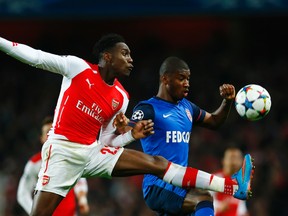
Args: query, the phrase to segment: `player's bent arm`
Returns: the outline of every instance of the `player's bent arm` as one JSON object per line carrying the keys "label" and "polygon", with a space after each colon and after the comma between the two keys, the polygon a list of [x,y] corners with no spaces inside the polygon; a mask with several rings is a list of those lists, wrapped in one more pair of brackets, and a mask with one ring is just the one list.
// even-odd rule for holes
{"label": "player's bent arm", "polygon": [[121,147],[125,146],[129,144],[137,139],[140,139],[148,136],[154,134],[154,127],[153,129],[154,124],[151,119],[147,120],[144,120],[136,122],[133,127],[127,126],[127,128],[131,128],[126,133],[119,135],[113,134],[109,134],[111,135],[110,137],[106,136],[105,138],[100,136],[100,141],[106,145],[112,146],[115,147]]}
{"label": "player's bent arm", "polygon": [[109,130],[109,127],[102,127],[102,129],[101,134],[99,139],[101,143],[109,146],[118,147],[122,147],[127,145],[134,141],[135,139],[132,135],[132,127],[128,127],[131,128],[125,133],[118,135],[120,134],[115,133],[116,131],[115,129]]}
{"label": "player's bent arm", "polygon": [[26,64],[28,64],[34,67],[49,71],[54,73],[58,73],[69,78],[74,77],[80,71],[87,67],[87,63],[83,60],[77,57],[73,56],[62,56],[49,53],[39,50],[33,48],[23,44],[19,44],[14,42],[12,42],[0,37],[0,50],[4,52],[14,58]]}
{"label": "player's bent arm", "polygon": [[36,176],[35,176],[33,164],[29,161],[26,165],[24,171],[24,172],[20,179],[17,191],[17,201],[26,212],[28,214],[30,214],[32,207],[33,200],[32,195],[33,192],[36,184],[37,178],[37,173]]}
{"label": "player's bent arm", "polygon": [[233,85],[229,84],[224,84],[219,87],[220,96],[224,99],[223,100],[220,106],[217,110],[212,113],[209,113],[207,112],[205,117],[204,120],[201,125],[208,128],[215,129],[219,128],[225,121],[227,118],[229,114],[231,107],[234,102],[235,96],[235,88]]}
{"label": "player's bent arm", "polygon": [[202,123],[200,123],[201,126],[212,129],[216,129],[220,127],[226,120],[230,112],[231,106],[232,105],[234,100],[229,100],[223,99],[223,100],[220,106],[217,110],[212,113],[206,112],[206,114]]}

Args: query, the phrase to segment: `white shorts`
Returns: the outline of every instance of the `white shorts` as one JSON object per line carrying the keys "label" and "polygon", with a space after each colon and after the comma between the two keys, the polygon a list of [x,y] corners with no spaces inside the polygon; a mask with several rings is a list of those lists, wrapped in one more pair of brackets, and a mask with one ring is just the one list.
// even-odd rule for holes
{"label": "white shorts", "polygon": [[96,176],[100,177],[111,178],[111,174],[113,169],[124,149],[123,147],[110,147],[102,145],[96,142],[90,145],[84,145],[67,141],[59,140],[47,140],[43,146],[41,154],[42,158],[42,165],[38,177],[38,181],[35,190],[45,191],[55,193],[65,197],[68,192],[72,188],[79,178],[84,177],[91,177]]}

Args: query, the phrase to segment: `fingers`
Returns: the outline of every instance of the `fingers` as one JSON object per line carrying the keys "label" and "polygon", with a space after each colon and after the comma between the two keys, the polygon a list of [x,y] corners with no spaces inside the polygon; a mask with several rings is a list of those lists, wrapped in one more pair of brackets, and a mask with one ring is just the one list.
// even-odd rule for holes
{"label": "fingers", "polygon": [[230,100],[235,98],[235,87],[233,85],[229,84],[224,84],[219,87],[220,94],[223,98],[228,99]]}
{"label": "fingers", "polygon": [[143,133],[146,135],[150,135],[154,134],[154,129],[153,125],[154,127],[154,123],[150,118],[149,120],[145,120],[141,123],[144,125],[144,129]]}
{"label": "fingers", "polygon": [[127,125],[129,123],[129,119],[125,116],[125,114],[121,112],[122,113],[117,114],[113,121],[113,126],[116,127],[119,125]]}

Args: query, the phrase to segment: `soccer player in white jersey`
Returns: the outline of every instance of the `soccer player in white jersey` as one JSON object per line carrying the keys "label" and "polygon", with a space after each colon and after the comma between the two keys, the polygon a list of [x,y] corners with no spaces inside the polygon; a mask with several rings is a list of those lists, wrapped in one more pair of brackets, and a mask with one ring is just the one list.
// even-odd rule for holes
{"label": "soccer player in white jersey", "polygon": [[[63,79],[54,117],[52,128],[49,132],[49,136],[42,149],[42,163],[36,188],[31,215],[51,215],[59,204],[80,177],[121,177],[149,173],[157,176],[167,182],[177,186],[188,188],[200,188],[225,193],[240,199],[248,199],[252,169],[251,156],[247,159],[235,178],[221,178],[190,167],[184,167],[171,162],[160,156],[151,156],[139,151],[122,148],[134,140],[153,134],[153,123],[150,119],[137,122],[131,131],[119,135],[120,131],[113,127],[113,120],[118,113],[126,111],[129,98],[128,94],[117,79],[117,77],[129,75],[133,68],[133,61],[130,54],[130,49],[121,36],[116,34],[109,34],[102,37],[94,46],[94,53],[98,63],[93,64],[78,57],[69,55],[61,56],[37,50],[23,44],[12,42],[0,37],[0,50],[21,61],[32,66],[62,75]],[[97,141],[98,134],[102,142]]]}
{"label": "soccer player in white jersey", "polygon": [[[24,172],[20,179],[18,188],[17,193],[17,200],[22,207],[26,212],[29,216],[32,208],[33,198],[33,192],[37,182],[38,176],[39,171],[41,166],[41,152],[38,152],[31,157],[25,166]],[[53,214],[53,216],[75,216],[78,208],[80,215],[89,215],[89,206],[87,198],[88,188],[87,180],[84,178],[80,178],[74,187],[69,192],[56,209]],[[47,139],[47,134],[52,126],[53,118],[47,115],[42,122],[41,132],[40,139],[41,144],[43,145]]]}

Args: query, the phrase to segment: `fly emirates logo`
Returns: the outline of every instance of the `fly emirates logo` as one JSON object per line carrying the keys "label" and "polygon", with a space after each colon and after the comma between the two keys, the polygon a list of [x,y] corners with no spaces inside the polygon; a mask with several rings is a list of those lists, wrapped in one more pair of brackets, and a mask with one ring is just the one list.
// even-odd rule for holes
{"label": "fly emirates logo", "polygon": [[86,114],[90,116],[98,121],[102,124],[104,121],[103,117],[99,114],[103,111],[102,110],[96,103],[93,103],[92,107],[89,107],[84,104],[81,100],[78,100],[76,107],[76,108],[80,110]]}
{"label": "fly emirates logo", "polygon": [[173,131],[166,131],[166,143],[181,143],[179,142],[189,143],[190,136],[190,132]]}

